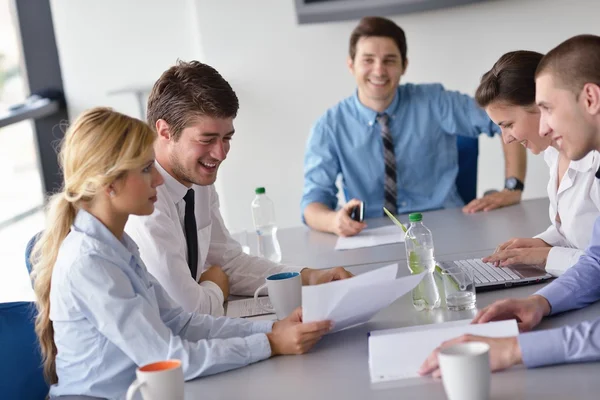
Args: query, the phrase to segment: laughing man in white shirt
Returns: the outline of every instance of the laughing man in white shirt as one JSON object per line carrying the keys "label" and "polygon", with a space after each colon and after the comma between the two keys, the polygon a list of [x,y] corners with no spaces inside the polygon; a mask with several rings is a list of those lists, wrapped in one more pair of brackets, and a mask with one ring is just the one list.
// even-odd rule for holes
{"label": "laughing man in white shirt", "polygon": [[[125,230],[138,244],[141,256],[147,267],[174,300],[189,312],[197,312],[219,316],[224,314],[223,304],[230,292],[237,295],[252,295],[268,275],[284,271],[301,271],[303,284],[315,284],[351,277],[350,273],[340,267],[327,270],[288,267],[257,257],[246,255],[239,244],[231,237],[223,222],[219,208],[219,200],[214,184],[219,166],[226,158],[234,131],[233,121],[239,108],[236,93],[215,69],[198,61],[181,62],[165,71],[155,84],[148,100],[148,123],[156,130],[158,137],[155,147],[156,166],[163,176],[166,184],[157,188],[159,193],[154,213],[149,216],[131,217]],[[197,251],[192,245],[197,240]]]}

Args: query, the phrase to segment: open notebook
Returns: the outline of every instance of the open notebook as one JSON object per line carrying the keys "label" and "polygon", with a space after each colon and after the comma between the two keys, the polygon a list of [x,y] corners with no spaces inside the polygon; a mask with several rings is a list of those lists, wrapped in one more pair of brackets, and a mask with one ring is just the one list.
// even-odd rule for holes
{"label": "open notebook", "polygon": [[503,321],[472,325],[470,320],[462,320],[443,323],[377,331],[371,332],[369,338],[369,368],[372,383],[383,382],[411,378],[419,378],[417,371],[430,353],[443,342],[467,333],[484,336],[499,337],[518,336],[518,327],[515,320]]}
{"label": "open notebook", "polygon": [[243,318],[271,314],[257,306],[257,301],[267,308],[272,308],[268,295],[263,297],[258,297],[256,301],[253,297],[229,301],[226,303],[225,312],[225,316],[233,318]]}

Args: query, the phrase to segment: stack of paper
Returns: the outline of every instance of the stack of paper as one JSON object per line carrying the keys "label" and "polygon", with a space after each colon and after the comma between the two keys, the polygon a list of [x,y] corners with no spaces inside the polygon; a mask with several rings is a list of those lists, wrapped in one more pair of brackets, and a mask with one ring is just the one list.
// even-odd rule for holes
{"label": "stack of paper", "polygon": [[387,244],[403,242],[405,237],[404,232],[398,227],[393,225],[377,228],[364,230],[355,236],[349,237],[339,237],[336,243],[335,250],[343,250],[377,246]]}
{"label": "stack of paper", "polygon": [[492,322],[485,324],[470,324],[471,320],[463,320],[432,325],[415,326],[397,329],[384,330],[371,332],[369,339],[369,366],[372,383],[383,382],[394,380],[419,377],[417,371],[430,353],[443,342],[465,334],[472,334],[493,337],[506,337],[518,335],[518,327],[515,320]]}
{"label": "stack of paper", "polygon": [[314,286],[302,286],[302,296],[303,322],[326,320],[332,320],[334,324],[333,332],[367,322],[379,311],[388,306],[397,299],[417,286],[425,274],[412,275],[407,277],[396,279],[398,264],[393,264],[370,272],[358,275],[350,279],[342,280]]}

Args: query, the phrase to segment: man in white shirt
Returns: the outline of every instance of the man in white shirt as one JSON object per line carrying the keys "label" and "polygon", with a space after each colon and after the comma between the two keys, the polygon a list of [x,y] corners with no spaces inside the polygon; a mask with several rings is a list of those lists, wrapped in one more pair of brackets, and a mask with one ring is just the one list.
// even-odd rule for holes
{"label": "man in white shirt", "polygon": [[214,186],[219,166],[226,158],[234,131],[233,122],[239,107],[237,96],[231,87],[215,69],[198,61],[181,62],[165,71],[155,84],[149,97],[147,115],[148,122],[158,135],[155,146],[156,164],[166,183],[158,188],[158,199],[152,216],[130,218],[125,230],[138,244],[142,258],[148,269],[167,291],[169,295],[187,311],[223,316],[223,304],[230,292],[237,295],[252,295],[268,275],[285,271],[301,272],[303,284],[314,284],[352,277],[350,273],[340,267],[327,270],[288,267],[257,257],[246,255],[239,244],[231,237],[224,224],[220,213],[218,196]]}

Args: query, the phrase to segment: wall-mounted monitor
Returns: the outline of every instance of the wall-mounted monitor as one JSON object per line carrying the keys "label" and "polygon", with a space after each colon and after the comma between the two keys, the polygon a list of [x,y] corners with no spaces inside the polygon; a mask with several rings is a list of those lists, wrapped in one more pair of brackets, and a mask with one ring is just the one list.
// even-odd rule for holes
{"label": "wall-mounted monitor", "polygon": [[298,23],[302,24],[309,23],[318,23],[362,18],[362,17],[371,15],[376,16],[389,16],[421,11],[431,10],[490,0],[295,0],[296,10]]}

